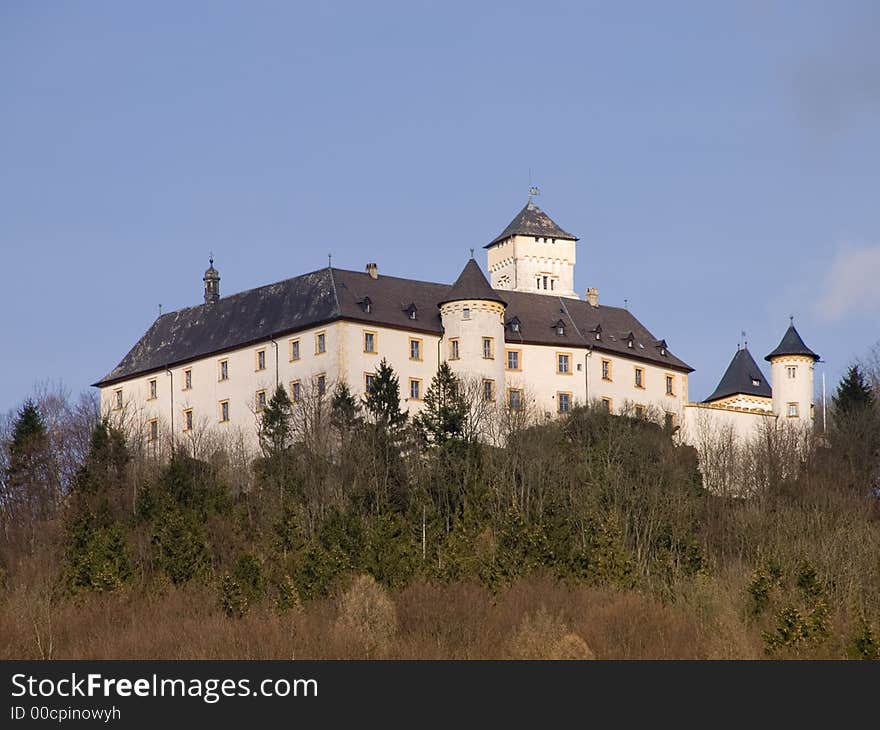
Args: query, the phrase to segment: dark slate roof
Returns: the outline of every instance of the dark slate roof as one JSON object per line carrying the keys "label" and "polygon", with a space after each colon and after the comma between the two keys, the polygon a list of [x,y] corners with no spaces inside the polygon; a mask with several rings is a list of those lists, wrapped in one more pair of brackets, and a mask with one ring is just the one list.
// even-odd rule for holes
{"label": "dark slate roof", "polygon": [[[381,275],[376,280],[363,272],[326,268],[308,274],[225,297],[215,303],[200,305],[161,315],[119,364],[95,385],[104,386],[147,373],[341,319],[439,335],[443,333],[438,304],[447,300],[454,286]],[[676,357],[626,309],[606,306],[593,307],[584,301],[534,293],[490,290],[492,300],[507,301],[505,321],[520,320],[519,332],[507,326],[506,341],[514,343],[554,345],[564,348],[587,347],[689,372],[693,369]],[[554,325],[561,319],[566,325],[563,335],[557,335]],[[409,318],[410,304],[416,307],[416,320]],[[628,334],[633,333],[633,347],[627,347]],[[371,301],[368,313],[362,303],[367,297]]]}
{"label": "dark slate roof", "polygon": [[[756,362],[746,347],[737,351],[715,390],[704,402],[710,402],[718,400],[734,395],[740,394],[770,398],[772,394],[771,388]],[[755,385],[753,381],[757,381],[759,385]]]}
{"label": "dark slate roof", "polygon": [[475,260],[471,258],[467,263],[456,281],[448,290],[446,294],[438,304],[464,300],[478,300],[495,301],[505,305],[507,304],[491,286]]}
{"label": "dark slate roof", "polygon": [[526,235],[574,240],[578,240],[577,237],[567,232],[560,227],[530,199],[525,207],[518,213],[504,231],[483,248],[488,248],[513,235]]}
{"label": "dark slate roof", "polygon": [[772,352],[765,356],[765,360],[770,361],[775,357],[789,355],[802,355],[810,357],[816,360],[820,360],[819,356],[807,347],[792,323],[787,330],[779,344]]}

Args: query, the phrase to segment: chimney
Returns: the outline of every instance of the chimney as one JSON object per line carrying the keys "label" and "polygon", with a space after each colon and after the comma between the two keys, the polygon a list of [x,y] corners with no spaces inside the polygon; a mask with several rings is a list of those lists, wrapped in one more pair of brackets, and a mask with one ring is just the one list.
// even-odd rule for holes
{"label": "chimney", "polygon": [[378,268],[376,263],[371,262],[366,265],[366,273],[373,279],[378,279]]}
{"label": "chimney", "polygon": [[585,298],[591,307],[599,307],[599,293],[598,288],[591,287],[586,289]]}

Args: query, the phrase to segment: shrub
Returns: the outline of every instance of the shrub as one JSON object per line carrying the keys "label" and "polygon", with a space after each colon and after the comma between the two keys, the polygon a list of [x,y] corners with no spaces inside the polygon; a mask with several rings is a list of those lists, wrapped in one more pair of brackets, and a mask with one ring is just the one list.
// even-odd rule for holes
{"label": "shrub", "polygon": [[344,641],[353,654],[359,654],[369,658],[373,658],[386,655],[397,632],[397,615],[396,608],[387,591],[369,575],[357,576],[341,597],[335,628],[338,639]]}
{"label": "shrub", "polygon": [[543,606],[535,613],[526,615],[508,643],[508,652],[511,658],[521,660],[595,660],[595,655],[582,638],[569,630],[560,617],[552,615]]}

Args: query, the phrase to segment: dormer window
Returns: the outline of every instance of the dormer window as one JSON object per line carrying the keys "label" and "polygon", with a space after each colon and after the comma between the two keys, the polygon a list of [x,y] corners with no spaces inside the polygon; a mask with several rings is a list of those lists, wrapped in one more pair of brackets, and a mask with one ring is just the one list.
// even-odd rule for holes
{"label": "dormer window", "polygon": [[565,326],[564,321],[560,320],[553,326],[557,336],[565,336]]}
{"label": "dormer window", "polygon": [[521,332],[521,323],[517,316],[515,317],[508,322],[508,326],[512,332],[519,333]]}
{"label": "dormer window", "polygon": [[601,334],[602,330],[601,325],[597,324],[590,332],[594,335],[594,339],[597,341],[601,341]]}
{"label": "dormer window", "polygon": [[632,332],[631,332],[627,335],[626,340],[627,346],[629,349],[633,349],[635,344],[634,340],[634,336]]}
{"label": "dormer window", "polygon": [[760,380],[756,378],[752,378],[752,384],[754,387],[758,387],[761,385],[761,381]]}
{"label": "dormer window", "polygon": [[368,314],[372,312],[372,303],[369,297],[365,297],[359,304],[364,312]]}
{"label": "dormer window", "polygon": [[665,340],[661,340],[656,343],[656,347],[659,349],[659,354],[664,357],[666,357],[668,353],[667,352],[667,345]]}
{"label": "dormer window", "polygon": [[404,310],[410,320],[417,320],[417,309],[414,303],[410,303]]}

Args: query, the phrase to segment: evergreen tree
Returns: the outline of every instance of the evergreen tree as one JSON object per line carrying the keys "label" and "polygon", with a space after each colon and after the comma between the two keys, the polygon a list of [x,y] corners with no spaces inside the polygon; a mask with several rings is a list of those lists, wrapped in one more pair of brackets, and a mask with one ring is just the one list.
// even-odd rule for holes
{"label": "evergreen tree", "polygon": [[832,398],[836,414],[843,416],[859,413],[871,408],[874,404],[874,395],[858,365],[853,365],[838,385],[836,393]]}
{"label": "evergreen tree", "polygon": [[339,382],[333,392],[331,402],[331,412],[330,417],[332,427],[340,434],[349,433],[360,421],[361,406],[345,382]]}
{"label": "evergreen tree", "polygon": [[261,448],[265,456],[278,454],[286,449],[290,442],[292,431],[292,403],[283,386],[279,385],[263,412],[261,418],[259,435]]}
{"label": "evergreen tree", "polygon": [[35,403],[28,398],[19,411],[13,427],[12,438],[8,448],[9,460],[7,471],[7,497],[26,511],[32,519],[47,516],[54,499],[52,482],[51,453],[47,427]]}
{"label": "evergreen tree", "polygon": [[468,405],[461,392],[460,382],[445,361],[437,371],[425,395],[423,408],[414,420],[417,429],[425,442],[437,445],[441,445],[451,441],[463,441],[469,413]]}
{"label": "evergreen tree", "polygon": [[405,424],[408,414],[400,410],[400,401],[399,378],[391,367],[383,357],[379,365],[365,396],[364,401],[365,408],[373,423],[388,431],[394,432]]}

